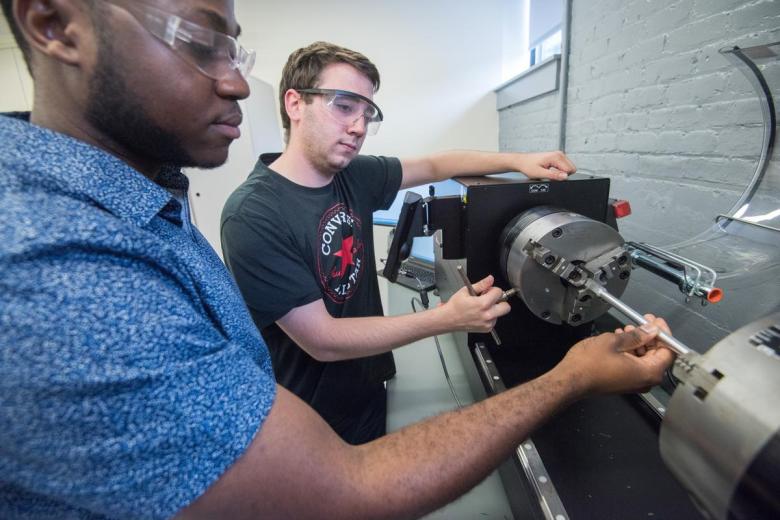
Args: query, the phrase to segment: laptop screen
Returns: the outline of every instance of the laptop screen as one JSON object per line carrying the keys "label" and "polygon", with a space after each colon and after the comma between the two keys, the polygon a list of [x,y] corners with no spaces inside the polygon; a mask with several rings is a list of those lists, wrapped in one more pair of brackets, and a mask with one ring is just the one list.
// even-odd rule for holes
{"label": "laptop screen", "polygon": [[412,248],[409,256],[427,263],[434,264],[433,236],[430,237],[415,237],[413,241]]}

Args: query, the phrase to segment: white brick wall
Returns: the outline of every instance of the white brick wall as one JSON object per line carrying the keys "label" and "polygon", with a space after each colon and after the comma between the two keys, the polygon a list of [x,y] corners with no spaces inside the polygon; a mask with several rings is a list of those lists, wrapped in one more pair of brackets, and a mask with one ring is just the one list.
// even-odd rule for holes
{"label": "white brick wall", "polygon": [[[667,243],[688,237],[708,227],[716,213],[727,211],[740,195],[753,172],[760,149],[762,133],[760,107],[746,78],[717,50],[733,45],[748,46],[780,40],[780,2],[771,0],[573,0],[566,148],[580,170],[613,177],[613,193],[630,199],[636,213],[623,223],[623,230],[635,240],[658,238],[659,210],[663,209],[669,224],[661,234]],[[500,111],[500,149],[524,151],[556,148],[558,141],[558,92]]]}
{"label": "white brick wall", "polygon": [[557,147],[558,137],[558,122],[556,118],[558,107],[558,93],[554,92],[506,109],[499,112],[499,146],[502,151],[536,151],[553,149]]}
{"label": "white brick wall", "polygon": [[[611,194],[630,200],[635,213],[619,222],[624,238],[662,246],[680,242],[710,228],[717,213],[726,213],[741,195],[754,171],[763,137],[760,105],[748,80],[718,49],[735,45],[746,47],[780,41],[780,0],[573,0],[566,135],[566,150],[581,171],[612,177]],[[759,254],[736,247],[730,250],[703,247],[696,259],[719,268],[746,254],[745,271],[721,279],[727,298],[720,304],[703,308],[697,303],[682,304],[683,297],[675,287],[638,268],[623,299],[638,310],[665,316],[677,337],[697,349],[705,349],[740,326],[780,307],[778,267],[751,274],[749,265]],[[558,92],[500,111],[500,148],[504,150],[537,150],[558,147]],[[767,207],[780,207],[780,173],[776,165],[760,196],[773,201]],[[764,69],[780,99],[780,66]]]}

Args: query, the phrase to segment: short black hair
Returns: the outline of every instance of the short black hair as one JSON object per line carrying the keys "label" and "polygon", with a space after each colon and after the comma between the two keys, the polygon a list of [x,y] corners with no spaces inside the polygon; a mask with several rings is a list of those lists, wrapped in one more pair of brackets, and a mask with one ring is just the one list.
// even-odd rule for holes
{"label": "short black hair", "polygon": [[3,12],[14,37],[23,55],[29,71],[32,73],[30,61],[30,48],[15,21],[13,14],[13,0],[0,0]]}

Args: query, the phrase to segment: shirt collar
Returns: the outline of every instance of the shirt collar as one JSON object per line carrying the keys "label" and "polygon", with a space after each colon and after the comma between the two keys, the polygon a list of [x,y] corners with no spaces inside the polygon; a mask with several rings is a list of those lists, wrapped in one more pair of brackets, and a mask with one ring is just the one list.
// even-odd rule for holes
{"label": "shirt collar", "polygon": [[177,167],[164,167],[158,179],[159,184],[152,181],[120,159],[98,148],[66,135],[29,123],[29,113],[0,114],[0,166],[11,174],[19,176],[24,183],[40,185],[52,190],[65,192],[72,196],[91,200],[120,218],[141,226],[145,225],[173,199],[169,189],[187,192],[188,180]]}

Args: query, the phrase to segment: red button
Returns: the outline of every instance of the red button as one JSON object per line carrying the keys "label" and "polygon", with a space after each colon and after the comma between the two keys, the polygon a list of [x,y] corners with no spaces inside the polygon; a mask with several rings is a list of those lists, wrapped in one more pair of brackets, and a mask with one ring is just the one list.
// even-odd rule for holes
{"label": "red button", "polygon": [[612,205],[615,218],[622,218],[631,214],[631,207],[629,201],[625,200],[618,200],[614,202],[613,201]]}

